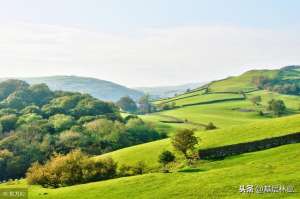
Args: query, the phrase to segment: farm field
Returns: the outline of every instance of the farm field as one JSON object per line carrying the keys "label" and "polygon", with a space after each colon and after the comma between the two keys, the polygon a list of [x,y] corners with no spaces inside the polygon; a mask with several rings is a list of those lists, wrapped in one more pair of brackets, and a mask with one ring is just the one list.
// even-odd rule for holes
{"label": "farm field", "polygon": [[[242,125],[238,125],[216,130],[208,131],[197,131],[196,134],[200,140],[198,149],[203,149],[227,145],[246,142],[284,135],[300,131],[300,115],[291,116],[269,120],[256,122]],[[161,140],[126,148],[109,153],[103,155],[95,158],[107,157],[107,156],[111,157],[117,161],[121,164],[133,164],[139,161],[144,161],[150,168],[154,168],[159,166],[158,161],[158,157],[160,153],[164,150],[173,150],[169,139]]]}
{"label": "farm field", "polygon": [[[293,185],[295,189],[300,186],[300,172],[299,168],[300,164],[300,152],[299,150],[300,144],[292,144],[270,149],[263,151],[245,154],[228,158],[222,161],[216,161],[212,162],[206,161],[199,161],[197,168],[191,169],[182,169],[181,171],[167,174],[157,173],[128,177],[93,183],[56,189],[46,189],[39,186],[29,186],[29,196],[33,199],[54,199],[58,198],[71,199],[77,199],[80,193],[82,199],[93,199],[99,198],[108,199],[112,198],[116,199],[131,198],[157,198],[162,199],[173,198],[184,199],[195,198],[206,198],[210,199],[219,198],[235,199],[248,198],[293,198],[295,199],[300,197],[299,192],[291,193],[280,193],[275,195],[274,193],[258,194],[254,193],[252,194],[240,193],[239,189],[240,185],[252,185],[256,186],[273,185],[285,185],[283,186]],[[22,181],[12,185],[1,184],[0,187],[27,187],[26,182]]]}

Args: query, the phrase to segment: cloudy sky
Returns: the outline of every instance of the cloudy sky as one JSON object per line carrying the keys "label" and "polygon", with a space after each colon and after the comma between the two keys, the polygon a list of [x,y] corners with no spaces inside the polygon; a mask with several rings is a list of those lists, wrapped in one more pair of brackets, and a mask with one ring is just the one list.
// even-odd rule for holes
{"label": "cloudy sky", "polygon": [[250,69],[269,68],[276,68],[287,65],[300,64],[300,11],[300,1],[295,0],[150,0],[10,0],[0,0],[0,77],[46,76],[53,75],[73,75],[88,76],[112,81],[129,86],[175,85],[183,83],[207,81],[238,74]]}

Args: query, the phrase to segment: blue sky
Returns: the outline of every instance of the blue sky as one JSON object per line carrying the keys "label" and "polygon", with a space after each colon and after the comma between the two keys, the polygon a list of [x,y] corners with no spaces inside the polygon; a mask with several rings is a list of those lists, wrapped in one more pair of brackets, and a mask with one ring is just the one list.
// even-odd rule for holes
{"label": "blue sky", "polygon": [[291,64],[300,64],[300,57],[297,53],[300,49],[299,31],[300,27],[300,1],[294,0],[184,0],[125,0],[50,0],[46,1],[36,0],[2,0],[0,10],[0,65],[3,76],[77,75],[90,76],[113,81],[130,86],[164,85],[206,81],[224,77],[254,68],[274,68]]}

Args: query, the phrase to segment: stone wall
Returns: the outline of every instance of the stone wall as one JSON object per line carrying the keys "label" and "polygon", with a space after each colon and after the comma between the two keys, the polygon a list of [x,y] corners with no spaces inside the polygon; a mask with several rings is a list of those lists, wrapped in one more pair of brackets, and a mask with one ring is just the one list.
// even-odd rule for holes
{"label": "stone wall", "polygon": [[296,143],[300,143],[300,132],[296,133],[294,133],[278,137],[276,137],[250,142],[224,146],[214,148],[199,150],[199,155],[200,159],[222,159],[228,156],[236,155],[244,153],[257,151],[288,144]]}

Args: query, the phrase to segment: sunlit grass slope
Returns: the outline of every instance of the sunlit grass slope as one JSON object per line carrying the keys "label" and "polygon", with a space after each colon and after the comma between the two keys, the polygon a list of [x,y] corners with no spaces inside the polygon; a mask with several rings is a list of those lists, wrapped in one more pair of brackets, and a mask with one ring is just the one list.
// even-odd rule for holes
{"label": "sunlit grass slope", "polygon": [[[263,116],[259,115],[258,110],[266,110],[267,105],[269,100],[274,99],[282,99],[286,105],[287,109],[290,113],[298,113],[300,106],[300,97],[292,95],[284,95],[269,91],[261,90],[262,91],[257,91],[246,94],[246,100],[231,101],[227,101],[209,104],[197,105],[179,108],[174,109],[153,114],[144,115],[142,118],[147,121],[150,121],[159,123],[159,121],[164,119],[164,117],[171,117],[176,118],[180,120],[186,120],[191,123],[195,123],[206,124],[212,121],[217,127],[222,128],[233,125],[238,125],[245,124],[251,122],[270,119],[270,117]],[[175,102],[187,103],[191,102],[195,103],[200,102],[205,98],[208,100],[214,100],[216,96],[220,96],[225,98],[229,97],[240,96],[237,94],[210,94],[206,95],[200,95],[196,97],[192,97],[181,100]],[[254,96],[261,96],[262,98],[261,106],[254,106],[250,99]],[[187,124],[169,124],[176,128],[181,126],[183,127]]]}
{"label": "sunlit grass slope", "polygon": [[[300,115],[295,115],[286,117],[266,120],[242,125],[238,125],[216,130],[210,131],[197,131],[196,134],[201,140],[200,141],[199,148],[203,149],[208,148],[227,145],[252,141],[259,140],[271,137],[275,137],[300,131]],[[121,164],[134,164],[139,161],[143,161],[151,168],[158,167],[159,165],[157,160],[160,153],[164,150],[173,150],[173,149],[170,143],[170,139],[166,139],[148,143],[139,145],[119,150],[96,157],[97,158],[105,157],[110,156]]]}
{"label": "sunlit grass slope", "polygon": [[187,98],[181,99],[174,101],[176,106],[182,106],[197,103],[208,103],[212,101],[221,100],[235,99],[239,99],[243,96],[239,94],[231,94],[225,93],[227,94],[207,94],[194,96]]}
{"label": "sunlit grass slope", "polygon": [[252,82],[253,77],[262,76],[268,77],[270,78],[274,77],[278,74],[279,70],[251,70],[239,76],[226,78],[227,79],[216,81],[211,83],[209,87],[210,91],[215,92],[221,92],[228,91],[232,92],[237,91],[235,92],[242,91],[249,91],[255,89],[256,89],[256,87]]}
{"label": "sunlit grass slope", "polygon": [[[222,198],[231,199],[254,198],[300,198],[300,188],[300,144],[291,144],[263,151],[245,154],[229,158],[222,161],[208,162],[204,162],[200,161],[197,169],[193,169],[192,172],[177,172],[168,174],[158,173],[123,178],[57,189],[46,189],[39,186],[30,186],[29,199],[99,199],[123,199],[127,198],[134,199],[192,199],[196,198],[215,199]],[[239,191],[239,185],[292,185],[295,189],[296,193],[242,194]],[[0,187],[12,187],[16,185],[0,185]]]}

